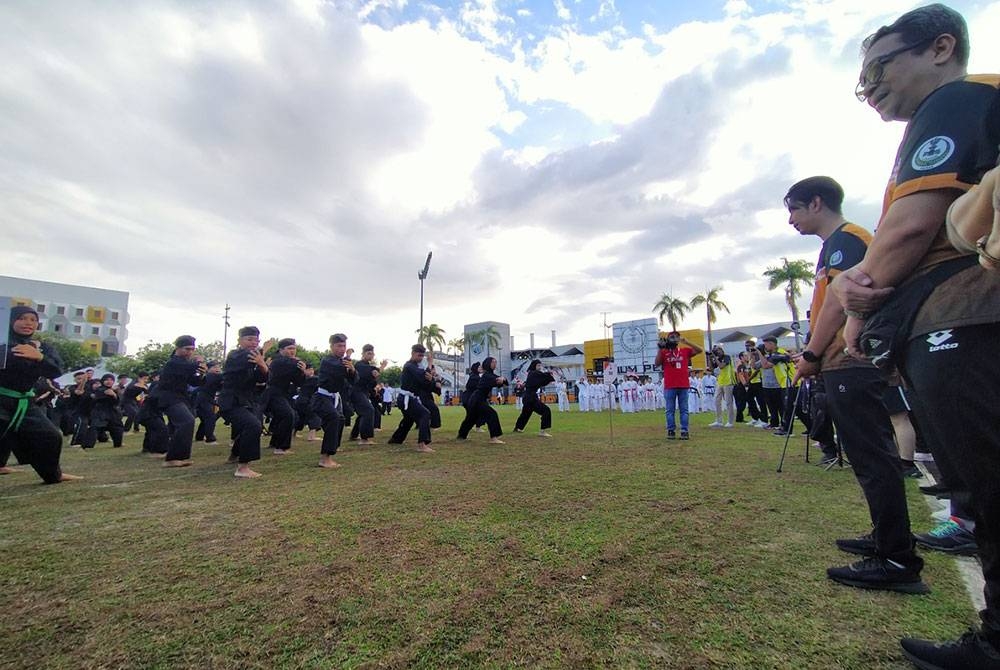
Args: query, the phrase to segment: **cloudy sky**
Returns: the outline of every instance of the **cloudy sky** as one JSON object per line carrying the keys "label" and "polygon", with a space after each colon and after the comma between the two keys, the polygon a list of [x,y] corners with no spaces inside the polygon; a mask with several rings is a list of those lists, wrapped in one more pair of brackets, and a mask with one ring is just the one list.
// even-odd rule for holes
{"label": "cloudy sky", "polygon": [[[720,315],[719,327],[787,319],[782,291],[768,292],[760,273],[783,256],[814,259],[817,241],[796,237],[780,204],[789,183],[811,174],[830,174],[846,186],[848,218],[872,228],[902,125],[885,123],[853,97],[862,37],[915,5],[909,0],[835,0],[662,2],[658,0],[378,0],[14,2],[0,3],[0,214],[6,239],[0,274],[130,291],[130,349],[188,332],[206,340],[221,339],[223,306],[229,302],[233,327],[255,322],[267,336],[291,336],[320,349],[332,331],[345,331],[356,346],[368,340],[390,358],[404,358],[419,320],[417,274],[429,250],[435,254],[425,289],[425,318],[457,337],[467,322],[508,321],[517,347],[546,342],[555,328],[560,345],[601,337],[602,311],[611,321],[645,318],[665,290],[685,298],[719,284],[732,313]],[[973,48],[970,70],[995,72],[1000,66],[1000,2],[952,2],[969,19]],[[699,313],[685,320],[688,327],[705,326]]]}

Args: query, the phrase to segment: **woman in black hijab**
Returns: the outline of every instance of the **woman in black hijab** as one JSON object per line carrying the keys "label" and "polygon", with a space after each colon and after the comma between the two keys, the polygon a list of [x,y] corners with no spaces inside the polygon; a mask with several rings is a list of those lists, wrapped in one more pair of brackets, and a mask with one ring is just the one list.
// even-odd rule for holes
{"label": "woman in black hijab", "polygon": [[62,473],[59,463],[62,444],[62,433],[47,417],[42,409],[31,402],[35,382],[41,377],[53,379],[61,375],[61,360],[53,347],[33,339],[38,326],[38,314],[32,307],[16,306],[11,309],[8,339],[5,346],[0,347],[0,354],[4,363],[0,372],[0,465],[5,466],[10,452],[14,453],[20,463],[30,464],[46,484],[79,479],[80,477]]}
{"label": "woman in black hijab", "polygon": [[497,364],[496,358],[488,357],[481,362],[480,375],[474,391],[470,395],[465,405],[466,416],[460,427],[458,435],[459,440],[467,439],[468,434],[477,420],[481,420],[487,424],[490,432],[490,442],[496,444],[504,444],[499,438],[503,433],[496,411],[489,405],[489,398],[493,388],[506,384],[505,378],[497,376],[494,371]]}
{"label": "woman in black hijab", "polygon": [[552,437],[548,430],[552,424],[550,408],[538,397],[538,391],[549,384],[554,383],[554,377],[549,371],[542,369],[541,362],[538,358],[529,363],[527,378],[524,383],[522,411],[516,421],[514,432],[523,432],[526,425],[532,413],[538,413],[541,418],[541,428],[539,435],[545,437]]}

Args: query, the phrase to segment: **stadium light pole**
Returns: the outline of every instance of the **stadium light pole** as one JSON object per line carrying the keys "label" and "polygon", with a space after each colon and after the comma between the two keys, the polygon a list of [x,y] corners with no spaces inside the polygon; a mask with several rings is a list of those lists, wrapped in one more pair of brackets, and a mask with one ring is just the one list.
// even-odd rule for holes
{"label": "stadium light pole", "polygon": [[418,272],[418,278],[420,282],[420,320],[418,334],[418,339],[422,344],[423,336],[424,320],[423,316],[424,312],[424,281],[428,274],[432,256],[432,252],[429,252],[426,259],[425,264],[422,270]]}

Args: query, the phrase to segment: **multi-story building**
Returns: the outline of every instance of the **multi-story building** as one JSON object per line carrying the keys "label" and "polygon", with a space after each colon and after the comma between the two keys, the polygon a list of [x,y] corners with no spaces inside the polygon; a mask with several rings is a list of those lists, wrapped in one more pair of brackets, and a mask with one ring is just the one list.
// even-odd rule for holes
{"label": "multi-story building", "polygon": [[4,276],[0,276],[0,300],[3,304],[31,306],[38,312],[41,332],[50,333],[81,342],[92,351],[103,356],[124,354],[129,320],[128,307],[129,293],[127,292]]}

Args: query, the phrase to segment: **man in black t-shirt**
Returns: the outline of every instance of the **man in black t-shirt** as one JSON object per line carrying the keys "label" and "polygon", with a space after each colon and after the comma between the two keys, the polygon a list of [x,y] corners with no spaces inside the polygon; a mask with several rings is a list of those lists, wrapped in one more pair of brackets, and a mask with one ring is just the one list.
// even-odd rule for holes
{"label": "man in black t-shirt", "polygon": [[[980,268],[975,259],[955,250],[947,240],[945,214],[958,195],[970,189],[997,160],[997,145],[988,141],[984,127],[998,109],[999,76],[967,76],[969,45],[966,23],[958,13],[939,4],[915,9],[867,38],[857,96],[876,110],[885,121],[900,120],[908,123],[887,188],[884,209],[873,241],[860,265],[840,275],[831,286],[849,316],[844,338],[855,353],[860,355],[859,335],[871,313],[903,326],[905,330],[889,340],[903,343],[880,351],[896,356],[911,389],[916,419],[929,436],[936,460],[947,460],[970,493],[977,521],[975,530],[986,587],[981,629],[945,646],[911,638],[901,641],[905,655],[922,668],[1000,667],[1000,477],[999,406],[986,400],[980,389],[992,388],[1000,372],[994,344],[1000,339],[1000,275]],[[868,336],[863,344],[869,348],[888,338]]]}

